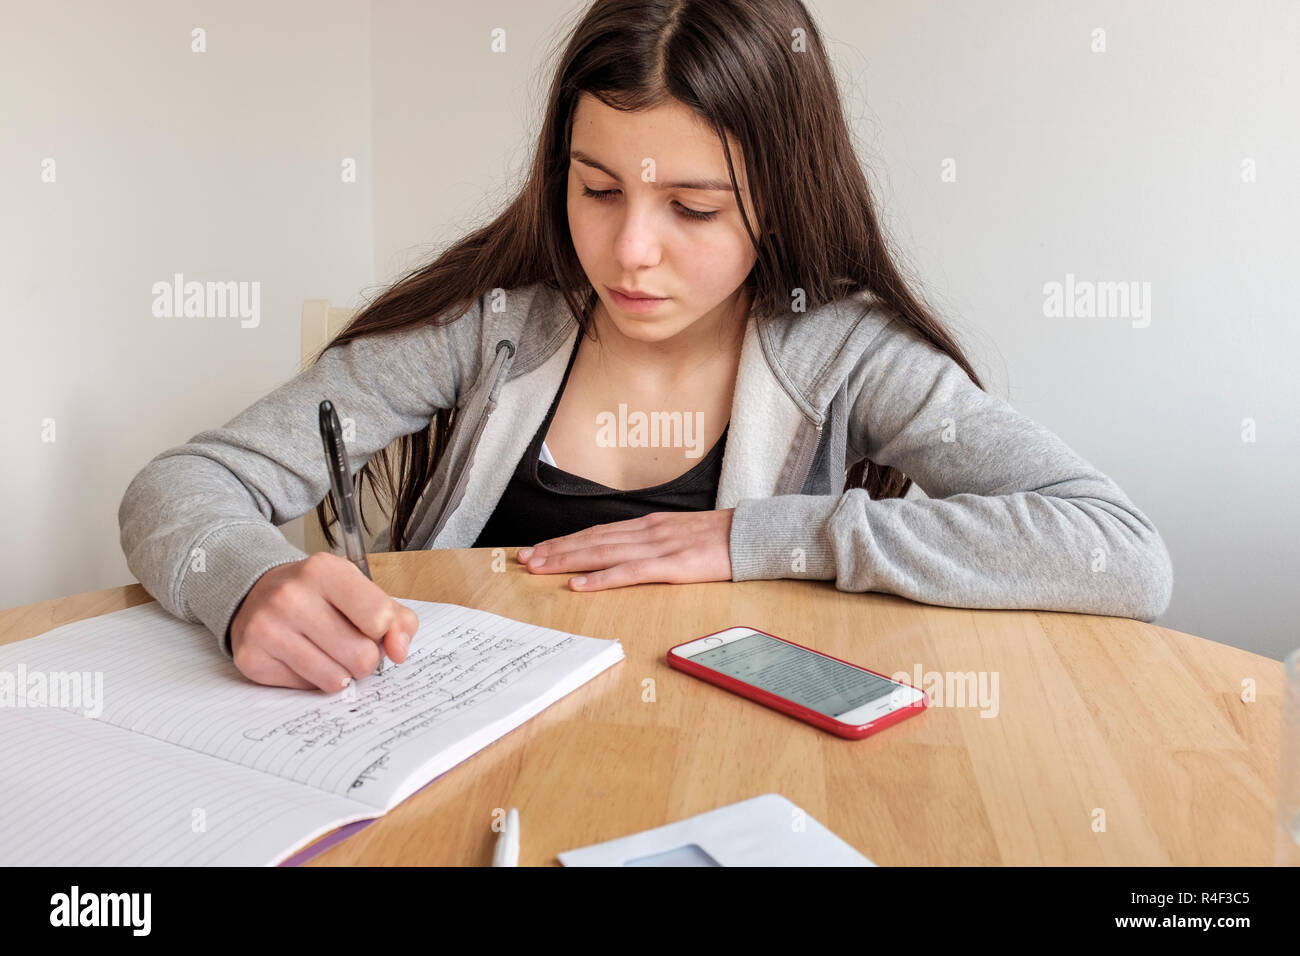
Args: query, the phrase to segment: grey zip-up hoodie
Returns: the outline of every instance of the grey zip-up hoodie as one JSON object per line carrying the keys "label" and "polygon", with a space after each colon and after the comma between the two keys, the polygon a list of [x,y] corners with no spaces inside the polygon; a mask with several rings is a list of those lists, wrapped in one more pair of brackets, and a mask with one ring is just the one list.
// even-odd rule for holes
{"label": "grey zip-up hoodie", "polygon": [[[1152,523],[1113,482],[1045,428],[974,385],[955,362],[884,312],[870,294],[864,292],[801,315],[747,321],[715,507],[735,508],[730,538],[732,580],[795,578],[833,580],[840,591],[882,591],[941,606],[1069,611],[1153,620],[1169,605],[1172,589],[1171,557]],[[154,457],[129,483],[119,509],[121,542],[130,570],[169,613],[209,628],[229,656],[229,624],[240,602],[264,571],[306,557],[276,528],[315,507],[330,492],[318,424],[318,402],[328,397],[355,429],[347,445],[353,472],[397,438],[424,428],[440,407],[458,409],[451,439],[411,519],[408,550],[470,547],[484,526],[557,392],[579,329],[558,292],[543,284],[487,293],[453,323],[360,339],[326,352],[320,360],[228,421]],[[902,470],[929,498],[872,500],[863,488],[842,492],[846,468],[864,457]],[[388,550],[387,528],[369,542],[372,551]]]}

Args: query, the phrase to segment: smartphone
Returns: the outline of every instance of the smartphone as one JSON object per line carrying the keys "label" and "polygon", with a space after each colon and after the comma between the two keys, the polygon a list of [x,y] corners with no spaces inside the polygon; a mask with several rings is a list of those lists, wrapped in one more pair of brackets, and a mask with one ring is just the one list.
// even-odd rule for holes
{"label": "smartphone", "polygon": [[754,628],[735,626],[673,647],[667,652],[668,665],[845,738],[860,739],[922,711],[927,705],[926,694],[917,688]]}

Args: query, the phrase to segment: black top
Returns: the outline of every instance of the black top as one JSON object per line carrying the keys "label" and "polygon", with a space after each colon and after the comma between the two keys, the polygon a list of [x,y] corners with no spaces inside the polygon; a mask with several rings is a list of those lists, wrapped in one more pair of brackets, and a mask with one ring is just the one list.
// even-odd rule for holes
{"label": "black top", "polygon": [[630,519],[661,511],[701,511],[714,509],[729,422],[715,445],[693,468],[672,481],[644,489],[617,490],[570,473],[539,460],[540,449],[568,379],[581,339],[580,331],[560,387],[545,418],[522,457],[494,511],[472,547],[528,547],[547,539],[571,534],[595,525]]}

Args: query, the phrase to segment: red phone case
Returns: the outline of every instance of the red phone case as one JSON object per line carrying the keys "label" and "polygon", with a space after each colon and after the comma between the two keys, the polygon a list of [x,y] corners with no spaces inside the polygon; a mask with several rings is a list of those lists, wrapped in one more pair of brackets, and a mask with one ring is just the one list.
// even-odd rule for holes
{"label": "red phone case", "polygon": [[[849,725],[799,704],[674,654],[675,649],[722,632],[718,631],[684,642],[669,649],[667,655],[669,666],[697,677],[820,728],[849,739],[861,739],[918,713],[928,707],[928,700],[923,691],[917,703],[898,708],[875,720],[861,725]],[[920,690],[905,682],[898,682],[869,669],[812,649],[753,627],[742,625],[734,625],[768,636],[801,649],[875,675],[897,684]]]}

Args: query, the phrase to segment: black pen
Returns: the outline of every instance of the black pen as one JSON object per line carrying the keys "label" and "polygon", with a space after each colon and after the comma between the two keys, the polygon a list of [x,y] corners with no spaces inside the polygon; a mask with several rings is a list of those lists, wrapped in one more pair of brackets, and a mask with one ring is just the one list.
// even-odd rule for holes
{"label": "black pen", "polygon": [[[342,531],[347,559],[357,566],[367,578],[371,579],[355,503],[354,486],[346,450],[341,434],[341,425],[333,404],[328,400],[323,400],[319,407],[319,421],[325,456],[335,505]],[[384,664],[384,651],[381,639],[379,661],[376,673],[382,675]]]}

